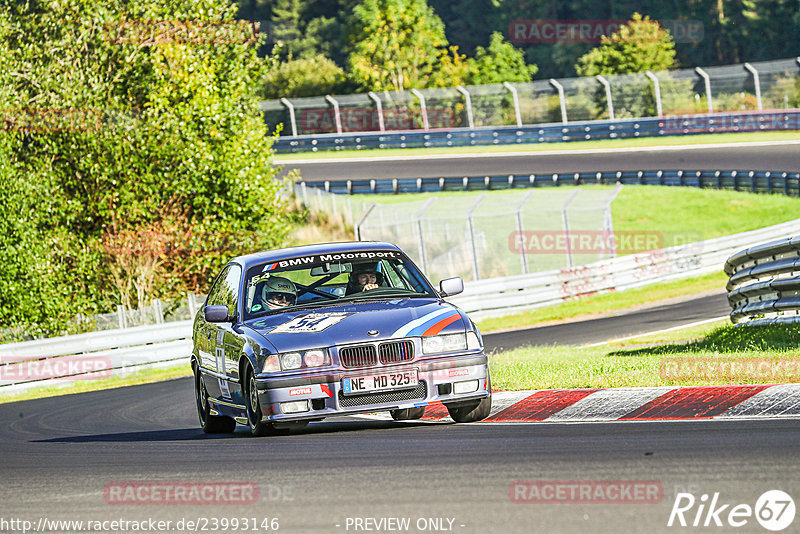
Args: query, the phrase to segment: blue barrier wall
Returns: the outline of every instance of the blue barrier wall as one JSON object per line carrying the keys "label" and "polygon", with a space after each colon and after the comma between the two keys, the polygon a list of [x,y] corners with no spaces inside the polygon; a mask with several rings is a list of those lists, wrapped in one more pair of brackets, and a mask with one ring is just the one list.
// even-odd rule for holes
{"label": "blue barrier wall", "polygon": [[606,139],[690,135],[694,134],[794,130],[800,130],[800,109],[762,112],[725,113],[654,118],[578,122],[565,124],[551,124],[514,127],[509,126],[467,129],[463,128],[444,130],[418,130],[401,132],[381,133],[370,132],[341,134],[325,134],[291,137],[279,137],[272,147],[280,154],[322,151],[464,146],[508,144],[551,143]]}
{"label": "blue barrier wall", "polygon": [[496,190],[519,188],[573,186],[578,185],[609,185],[613,184],[679,186],[722,189],[769,194],[782,194],[790,196],[800,196],[800,172],[740,171],[696,171],[669,170],[665,171],[632,171],[565,173],[540,175],[515,175],[398,179],[303,182],[304,186],[310,188],[320,188],[335,194],[386,194],[453,191]]}

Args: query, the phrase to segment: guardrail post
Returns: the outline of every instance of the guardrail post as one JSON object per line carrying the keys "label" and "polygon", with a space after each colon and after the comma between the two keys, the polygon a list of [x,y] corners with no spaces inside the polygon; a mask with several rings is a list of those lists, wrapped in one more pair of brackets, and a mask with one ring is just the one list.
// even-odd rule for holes
{"label": "guardrail post", "polygon": [[600,75],[596,75],[596,79],[602,84],[605,90],[608,111],[610,120],[615,120],[614,111],[610,83],[604,76]]}
{"label": "guardrail post", "polygon": [[289,100],[285,98],[281,98],[280,101],[289,111],[291,127],[293,137],[297,137],[297,130],[295,113],[295,109],[293,105]]}
{"label": "guardrail post", "polygon": [[479,196],[477,200],[467,211],[467,221],[470,245],[471,245],[473,269],[473,276],[475,280],[479,280],[480,276],[477,251],[474,228],[473,214],[477,209],[486,196],[486,192]]}
{"label": "guardrail post", "polygon": [[565,95],[563,86],[557,80],[550,78],[549,82],[553,87],[557,89],[559,97],[562,120],[563,125],[568,123]]}
{"label": "guardrail post", "polygon": [[191,292],[187,292],[187,301],[189,313],[189,319],[194,319],[197,312],[197,306],[195,298],[195,294]]}
{"label": "guardrail post", "polygon": [[370,91],[367,95],[376,103],[376,110],[378,115],[379,131],[384,132],[385,130],[385,125],[381,98],[374,92]]}
{"label": "guardrail post", "polygon": [[521,112],[519,102],[518,92],[516,88],[512,86],[509,82],[503,82],[503,86],[511,93],[514,107],[515,111],[516,125],[520,128],[522,125]]}
{"label": "guardrail post", "polygon": [[522,269],[523,274],[528,274],[529,272],[526,243],[522,218],[522,210],[527,202],[535,191],[531,190],[525,194],[523,198],[516,207],[516,219],[518,236],[518,240],[521,240],[521,250],[520,250]]}
{"label": "guardrail post", "polygon": [[342,131],[342,126],[339,106],[338,101],[334,99],[331,95],[325,95],[325,100],[332,104],[334,109],[334,117],[338,135],[339,134],[342,134],[343,130]]}
{"label": "guardrail post", "polygon": [[416,96],[420,103],[421,112],[421,116],[423,121],[423,129],[427,131],[429,128],[429,123],[428,118],[425,98],[423,94],[419,90],[415,89],[411,89],[410,92],[415,96]]}
{"label": "guardrail post", "polygon": [[463,85],[457,85],[456,90],[464,96],[467,118],[468,128],[474,128],[474,123],[472,107],[470,94]]}
{"label": "guardrail post", "polygon": [[707,98],[707,105],[708,113],[713,113],[713,102],[711,90],[710,76],[700,67],[696,67],[695,71],[704,81],[705,90]]}
{"label": "guardrail post", "polygon": [[617,257],[616,239],[609,239],[614,236],[613,218],[611,208],[612,203],[623,187],[623,184],[617,183],[609,194],[605,201],[604,207],[603,226],[603,230],[609,240],[612,244],[612,247],[609,252],[610,257]]}
{"label": "guardrail post", "polygon": [[760,112],[762,109],[762,100],[759,74],[756,68],[751,65],[751,63],[744,63],[744,68],[750,72],[753,76],[754,86],[757,102],[757,108]]}
{"label": "guardrail post", "polygon": [[162,303],[160,299],[153,299],[152,303],[156,324],[162,324],[164,319],[163,314],[163,310]]}
{"label": "guardrail post", "polygon": [[660,82],[655,74],[651,70],[646,70],[645,74],[653,83],[653,87],[656,104],[658,118],[662,118],[663,116],[662,100],[661,99]]}

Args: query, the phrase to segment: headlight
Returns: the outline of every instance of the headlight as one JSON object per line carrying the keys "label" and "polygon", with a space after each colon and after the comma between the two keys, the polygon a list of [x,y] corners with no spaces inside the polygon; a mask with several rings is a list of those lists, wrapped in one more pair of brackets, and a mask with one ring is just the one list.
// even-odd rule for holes
{"label": "headlight", "polygon": [[284,354],[280,355],[281,366],[282,370],[288,370],[299,369],[302,364],[302,355],[298,352],[292,352]]}
{"label": "headlight", "polygon": [[437,353],[450,352],[467,349],[467,339],[464,333],[454,334],[434,336],[422,337],[422,350],[423,354],[433,354]]}
{"label": "headlight", "polygon": [[306,367],[319,367],[325,365],[327,360],[325,351],[316,349],[305,352],[303,359]]}
{"label": "headlight", "polygon": [[475,331],[471,331],[467,333],[467,346],[468,350],[479,350],[482,348],[481,343]]}

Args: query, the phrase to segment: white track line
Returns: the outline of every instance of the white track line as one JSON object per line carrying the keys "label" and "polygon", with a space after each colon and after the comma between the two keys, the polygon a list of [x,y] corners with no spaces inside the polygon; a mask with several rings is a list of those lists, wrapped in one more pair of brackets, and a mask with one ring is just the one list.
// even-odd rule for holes
{"label": "white track line", "polygon": [[782,141],[769,141],[735,142],[712,144],[675,145],[660,145],[640,147],[622,147],[618,148],[562,150],[499,152],[489,152],[438,154],[415,154],[392,156],[387,156],[336,158],[282,159],[276,156],[275,163],[279,165],[349,163],[384,162],[418,160],[437,160],[487,158],[501,158],[529,156],[583,155],[615,153],[627,153],[696,150],[723,148],[754,147],[784,145],[800,145],[800,140],[784,140]]}
{"label": "white track line", "polygon": [[581,348],[589,348],[617,342],[625,341],[641,337],[660,334],[692,327],[714,322],[729,319],[728,315],[720,317],[714,318],[681,325],[665,329],[618,338],[581,346]]}

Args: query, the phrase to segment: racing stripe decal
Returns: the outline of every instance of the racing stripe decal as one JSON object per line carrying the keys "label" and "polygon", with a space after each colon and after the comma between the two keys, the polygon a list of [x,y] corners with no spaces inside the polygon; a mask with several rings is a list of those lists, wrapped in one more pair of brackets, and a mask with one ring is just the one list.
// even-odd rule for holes
{"label": "racing stripe decal", "polygon": [[[421,326],[426,326],[426,323],[430,321],[432,323],[438,318],[445,314],[451,315],[458,312],[452,308],[445,308],[427,314],[410,322],[405,324],[394,332],[391,337],[405,337],[419,334],[412,334],[412,332]],[[425,331],[427,327],[420,330]]]}
{"label": "racing stripe decal", "polygon": [[430,327],[422,333],[422,336],[432,336],[437,334],[443,329],[450,324],[451,324],[461,318],[460,313],[456,313],[439,321]]}

